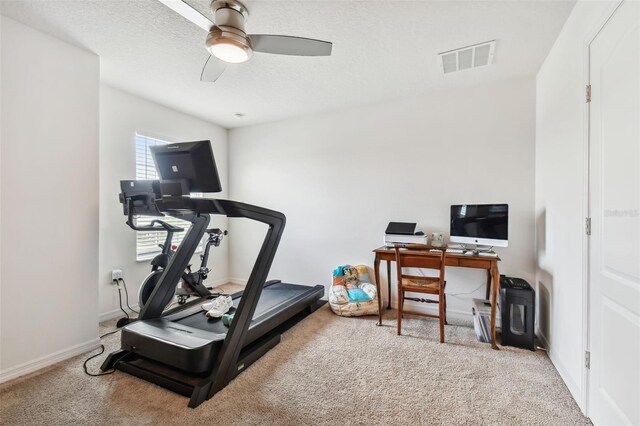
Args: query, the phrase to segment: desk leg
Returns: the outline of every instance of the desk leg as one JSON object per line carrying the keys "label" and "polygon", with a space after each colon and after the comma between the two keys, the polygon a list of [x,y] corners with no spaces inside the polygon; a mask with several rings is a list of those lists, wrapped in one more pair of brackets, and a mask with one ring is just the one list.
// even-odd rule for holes
{"label": "desk leg", "polygon": [[497,262],[494,263],[491,268],[492,280],[492,290],[491,311],[491,345],[492,349],[499,350],[499,348],[496,343],[496,336],[495,329],[496,321],[497,301],[499,294],[500,283],[499,278],[499,272]]}
{"label": "desk leg", "polygon": [[380,326],[382,325],[383,296],[381,292],[380,279],[379,269],[380,261],[379,256],[376,252],[374,263],[374,273],[375,277],[376,287],[378,298],[379,322],[375,325]]}
{"label": "desk leg", "polygon": [[391,261],[387,260],[386,263],[388,287],[388,302],[387,309],[391,309],[392,308],[391,301]]}
{"label": "desk leg", "polygon": [[490,301],[491,293],[492,272],[492,271],[489,269],[488,269],[487,272],[486,291],[486,295],[485,299]]}

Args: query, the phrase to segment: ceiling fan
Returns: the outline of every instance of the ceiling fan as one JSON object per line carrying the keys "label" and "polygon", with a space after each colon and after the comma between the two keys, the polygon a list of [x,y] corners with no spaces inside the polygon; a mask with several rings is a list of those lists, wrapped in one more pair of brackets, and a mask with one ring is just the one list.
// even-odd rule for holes
{"label": "ceiling fan", "polygon": [[244,28],[248,13],[247,8],[237,0],[213,0],[210,5],[214,15],[214,23],[182,0],[157,0],[196,25],[208,32],[206,40],[206,48],[211,55],[207,60],[201,74],[201,81],[208,82],[215,82],[225,70],[227,63],[240,63],[248,61],[254,52],[286,55],[307,56],[331,56],[332,42],[306,38],[280,35],[247,34]]}

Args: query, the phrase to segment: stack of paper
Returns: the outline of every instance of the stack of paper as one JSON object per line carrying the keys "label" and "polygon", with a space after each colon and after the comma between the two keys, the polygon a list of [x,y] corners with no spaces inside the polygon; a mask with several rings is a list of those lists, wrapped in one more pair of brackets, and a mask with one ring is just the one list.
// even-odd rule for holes
{"label": "stack of paper", "polygon": [[[473,299],[474,307],[472,308],[474,324],[474,330],[477,337],[480,342],[490,343],[491,339],[491,304],[488,300],[478,299]],[[496,311],[496,328],[498,328],[500,319],[499,310]]]}

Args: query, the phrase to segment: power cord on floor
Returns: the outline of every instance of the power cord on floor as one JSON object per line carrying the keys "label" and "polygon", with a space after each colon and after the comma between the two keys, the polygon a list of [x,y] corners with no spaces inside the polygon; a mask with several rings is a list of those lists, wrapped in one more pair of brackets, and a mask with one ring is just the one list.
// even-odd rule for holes
{"label": "power cord on floor", "polygon": [[[135,318],[131,318],[128,312],[123,308],[122,301],[122,294],[120,286],[120,281],[122,281],[126,297],[125,303],[128,309],[136,313],[140,313],[130,307],[128,301],[128,292],[125,280],[121,278],[113,280],[118,290],[120,310],[125,314],[126,318],[121,318],[117,323],[117,329],[99,336],[100,341],[105,337],[116,333],[120,331],[122,326],[135,320]],[[100,347],[100,352],[91,356],[84,361],[83,365],[84,373],[92,377],[96,377],[115,373],[115,366],[121,360],[124,355],[114,363],[114,367],[111,370],[99,373],[90,373],[87,367],[87,363],[91,360],[101,355],[105,352],[105,346],[101,342]]]}
{"label": "power cord on floor", "polygon": [[[87,363],[91,360],[103,354],[105,350],[105,346],[101,342],[100,347],[100,352],[91,356],[84,361],[83,366],[84,371],[88,376],[95,377],[112,374],[115,372],[115,366],[120,360],[119,358],[112,369],[104,372],[98,373],[92,373],[88,371]],[[99,336],[100,340],[105,337],[116,333],[122,330],[117,328],[117,330],[111,331]]]}

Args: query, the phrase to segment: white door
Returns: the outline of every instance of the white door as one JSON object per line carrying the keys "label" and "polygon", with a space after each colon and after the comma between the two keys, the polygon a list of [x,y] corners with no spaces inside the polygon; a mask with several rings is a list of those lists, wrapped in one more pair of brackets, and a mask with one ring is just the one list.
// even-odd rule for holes
{"label": "white door", "polygon": [[589,66],[591,90],[590,116],[590,209],[592,232],[590,239],[590,308],[589,335],[590,359],[588,416],[597,425],[640,425],[640,57],[640,1],[628,0],[620,5],[589,46]]}

